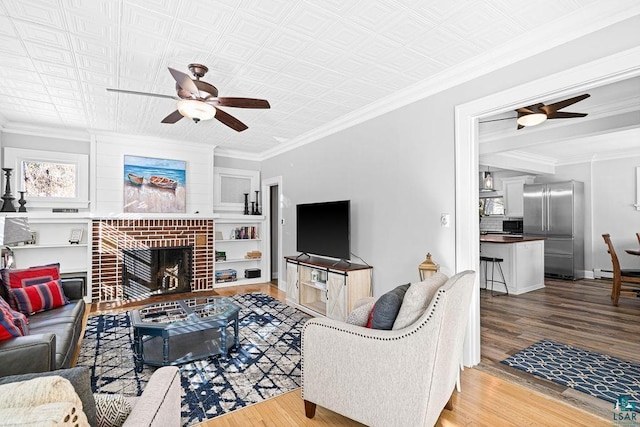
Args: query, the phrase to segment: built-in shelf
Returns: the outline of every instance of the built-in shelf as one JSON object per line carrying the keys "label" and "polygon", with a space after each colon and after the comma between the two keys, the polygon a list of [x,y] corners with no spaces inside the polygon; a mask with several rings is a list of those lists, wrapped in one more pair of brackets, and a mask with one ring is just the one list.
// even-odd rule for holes
{"label": "built-in shelf", "polygon": [[83,244],[56,244],[38,245],[39,244],[32,245],[27,245],[9,246],[13,250],[30,250],[58,248],[64,248],[83,247],[85,248],[89,245],[85,243]]}
{"label": "built-in shelf", "polygon": [[302,285],[318,289],[324,291],[326,290],[327,286],[326,282],[308,282],[304,281],[306,282],[301,282],[301,286]]}
{"label": "built-in shelf", "polygon": [[229,263],[246,262],[257,261],[261,261],[261,258],[255,258],[251,259],[247,258],[244,258],[240,259],[235,259],[221,260],[217,260],[216,263],[221,264]]}
{"label": "built-in shelf", "polygon": [[229,242],[255,242],[263,240],[261,239],[220,239],[222,240],[218,239],[220,240],[216,240],[216,242],[222,242],[226,243]]}

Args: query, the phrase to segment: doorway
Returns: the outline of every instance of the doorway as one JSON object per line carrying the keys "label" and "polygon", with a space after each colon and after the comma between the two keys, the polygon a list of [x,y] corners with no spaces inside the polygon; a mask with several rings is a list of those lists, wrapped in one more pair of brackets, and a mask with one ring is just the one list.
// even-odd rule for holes
{"label": "doorway", "polygon": [[[640,75],[640,48],[634,48],[559,73],[544,79],[537,80],[455,107],[455,138],[456,234],[456,271],[472,270],[479,271],[479,227],[477,214],[478,198],[478,122],[480,118],[517,108],[543,96],[550,98],[561,97],[578,90],[587,90],[593,87]],[[464,365],[473,366],[480,362],[480,310],[479,289],[477,285],[473,297],[467,336],[464,349]]]}
{"label": "doorway", "polygon": [[262,193],[264,196],[263,205],[266,218],[267,239],[269,243],[267,250],[267,263],[269,275],[267,278],[273,285],[284,291],[286,285],[282,276],[283,268],[282,241],[282,176],[274,177],[262,181]]}

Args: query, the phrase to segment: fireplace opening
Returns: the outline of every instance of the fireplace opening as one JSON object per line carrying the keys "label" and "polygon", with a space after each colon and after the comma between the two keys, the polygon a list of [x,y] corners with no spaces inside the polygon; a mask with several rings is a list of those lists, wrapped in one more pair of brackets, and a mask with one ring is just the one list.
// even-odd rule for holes
{"label": "fireplace opening", "polygon": [[141,249],[131,249],[123,250],[123,263],[122,270],[124,299],[135,299],[146,298],[152,295],[166,294],[191,291],[192,265],[192,246],[182,246],[178,247],[149,248]]}

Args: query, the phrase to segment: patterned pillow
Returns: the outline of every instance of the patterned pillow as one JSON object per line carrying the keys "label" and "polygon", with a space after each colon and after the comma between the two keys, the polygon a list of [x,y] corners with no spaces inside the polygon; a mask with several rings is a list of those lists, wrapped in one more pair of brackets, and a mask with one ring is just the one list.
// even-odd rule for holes
{"label": "patterned pillow", "polygon": [[123,425],[132,410],[131,406],[125,397],[119,394],[94,394],[94,397],[96,405],[96,411],[97,427],[119,427]]}
{"label": "patterned pillow", "polygon": [[371,301],[359,306],[353,310],[351,312],[348,316],[346,323],[355,325],[360,326],[366,326],[368,322],[371,313],[374,306],[374,301]]}
{"label": "patterned pillow", "polygon": [[46,283],[29,286],[22,288],[16,288],[12,289],[13,295],[19,311],[24,314],[29,315],[64,305],[70,303],[66,297],[60,284],[59,280],[53,280]]}
{"label": "patterned pillow", "polygon": [[51,281],[60,279],[59,268],[59,263],[32,267],[25,269],[4,269],[0,270],[0,276],[9,296],[9,303],[14,310],[17,310],[17,305],[10,291],[12,289],[25,287],[37,284],[46,283]]}
{"label": "patterned pillow", "polygon": [[21,330],[16,324],[14,318],[14,311],[10,307],[7,302],[0,298],[0,341],[24,335]]}

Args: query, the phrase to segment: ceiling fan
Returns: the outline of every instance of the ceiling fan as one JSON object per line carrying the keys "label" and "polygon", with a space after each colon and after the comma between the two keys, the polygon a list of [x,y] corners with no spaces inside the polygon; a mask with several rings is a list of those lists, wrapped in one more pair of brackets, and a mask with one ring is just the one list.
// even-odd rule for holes
{"label": "ceiling fan", "polygon": [[[537,125],[549,119],[558,119],[584,117],[587,116],[587,113],[564,112],[559,110],[590,97],[589,93],[578,96],[554,103],[546,105],[541,103],[519,108],[515,110],[518,114],[517,117],[517,129],[521,129],[525,127]],[[514,117],[483,121],[482,123],[501,120],[513,119]]]}
{"label": "ceiling fan", "polygon": [[169,71],[176,82],[176,96],[107,88],[108,91],[173,99],[178,101],[176,110],[163,119],[162,123],[171,124],[175,123],[184,117],[190,118],[197,123],[201,120],[210,120],[214,118],[233,129],[239,132],[246,130],[247,126],[239,120],[217,107],[253,108],[258,109],[267,109],[271,107],[267,100],[251,98],[227,97],[218,97],[218,91],[216,87],[200,79],[207,73],[208,68],[200,64],[189,64],[188,68],[194,76],[195,80],[184,73],[169,67]]}

